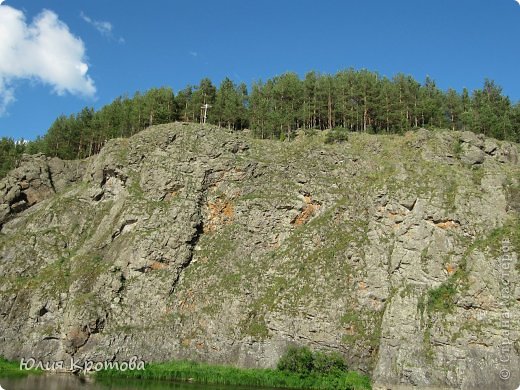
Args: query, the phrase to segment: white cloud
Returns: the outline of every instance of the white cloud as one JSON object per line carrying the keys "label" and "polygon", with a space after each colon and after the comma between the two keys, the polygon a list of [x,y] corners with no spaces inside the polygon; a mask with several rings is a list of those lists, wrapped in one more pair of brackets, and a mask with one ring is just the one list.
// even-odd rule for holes
{"label": "white cloud", "polygon": [[4,115],[6,113],[6,109],[9,104],[15,101],[14,94],[14,89],[6,86],[5,83],[1,77],[0,79],[0,117]]}
{"label": "white cloud", "polygon": [[97,21],[92,19],[88,16],[82,12],[81,11],[80,16],[85,22],[86,22],[91,25],[103,35],[110,37],[112,36],[112,33],[113,27],[111,23],[106,21]]}
{"label": "white cloud", "polygon": [[85,47],[82,40],[72,35],[66,24],[60,21],[57,15],[53,11],[44,10],[33,20],[31,24],[27,24],[25,16],[23,12],[3,4],[0,8],[0,70],[0,115],[5,112],[7,105],[14,101],[14,81],[22,79],[35,80],[51,86],[54,92],[60,95],[67,93],[89,97],[94,97],[96,89],[93,81],[88,74],[88,66],[85,59]]}
{"label": "white cloud", "polygon": [[190,56],[197,57],[198,55],[198,53],[194,51],[190,51],[189,54]]}
{"label": "white cloud", "polygon": [[[515,0],[519,5],[520,5],[520,0]],[[519,387],[520,387],[520,386],[519,385]]]}
{"label": "white cloud", "polygon": [[125,43],[125,39],[121,37],[115,38],[113,31],[114,28],[111,22],[105,21],[101,21],[95,20],[90,17],[81,11],[80,16],[84,21],[92,26],[100,33],[106,37],[117,41],[120,43]]}

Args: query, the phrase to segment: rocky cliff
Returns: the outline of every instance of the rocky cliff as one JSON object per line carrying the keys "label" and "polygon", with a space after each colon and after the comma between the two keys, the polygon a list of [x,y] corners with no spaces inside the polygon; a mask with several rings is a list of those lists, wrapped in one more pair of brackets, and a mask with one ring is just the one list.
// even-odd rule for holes
{"label": "rocky cliff", "polygon": [[520,169],[518,145],[487,139],[470,133],[417,131],[398,136],[351,134],[347,143],[325,146],[322,135],[300,137],[289,143],[259,140],[213,127],[175,123],[151,128],[129,139],[110,140],[99,155],[83,161],[65,161],[30,155],[0,183],[0,355],[13,359],[33,357],[48,361],[68,359],[127,359],[135,354],[150,362],[181,358],[258,367],[272,366],[290,343],[343,353],[352,367],[372,375],[375,388],[397,389],[409,386],[472,389],[515,389],[520,382],[520,295],[518,255],[520,251]]}

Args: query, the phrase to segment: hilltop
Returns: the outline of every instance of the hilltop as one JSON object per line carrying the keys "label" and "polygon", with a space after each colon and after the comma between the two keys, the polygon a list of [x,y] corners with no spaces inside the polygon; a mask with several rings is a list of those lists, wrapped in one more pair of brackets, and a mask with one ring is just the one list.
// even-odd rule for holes
{"label": "hilltop", "polygon": [[86,107],[76,114],[58,116],[43,136],[29,142],[5,138],[0,138],[0,178],[17,165],[20,154],[42,154],[63,159],[80,159],[98,154],[108,139],[130,137],[150,126],[180,121],[195,123],[208,123],[236,130],[250,129],[256,137],[264,139],[291,140],[301,130],[312,132],[338,128],[346,131],[376,134],[402,134],[409,130],[421,128],[468,131],[502,140],[520,143],[520,102],[513,102],[493,80],[485,79],[482,89],[456,91],[439,89],[433,79],[427,77],[422,84],[411,76],[400,73],[391,78],[364,69],[358,70],[349,68],[331,75],[310,71],[302,78],[295,73],[288,72],[270,79],[253,83],[249,89],[244,83],[238,85],[226,77],[217,88],[209,78],[203,78],[197,86],[189,85],[175,94],[171,87],[152,88],[145,92],[137,92],[131,97],[124,95],[97,110],[92,107]]}

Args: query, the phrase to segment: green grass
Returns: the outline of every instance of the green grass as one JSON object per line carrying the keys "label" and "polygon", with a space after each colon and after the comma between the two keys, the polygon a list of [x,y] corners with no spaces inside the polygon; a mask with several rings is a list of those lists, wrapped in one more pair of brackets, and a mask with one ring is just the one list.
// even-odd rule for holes
{"label": "green grass", "polygon": [[450,281],[442,284],[438,287],[429,291],[428,294],[427,308],[429,312],[439,312],[452,313],[454,309],[455,305],[455,297],[457,293],[457,286]]}
{"label": "green grass", "polygon": [[454,142],[452,146],[452,151],[456,158],[460,158],[464,150],[462,144],[464,143],[460,140],[458,140]]}
{"label": "green grass", "polygon": [[12,362],[0,357],[0,377],[6,378],[9,377],[23,377],[28,375],[39,374],[42,372],[34,369],[32,370],[21,370],[19,362]]}
{"label": "green grass", "polygon": [[221,366],[182,361],[157,364],[147,364],[145,370],[127,371],[122,372],[111,370],[97,372],[96,376],[101,379],[121,378],[155,380],[168,380],[187,381],[204,384],[281,388],[298,389],[336,389],[359,390],[371,389],[369,378],[353,371],[324,375],[312,374],[306,375],[273,369],[246,369],[227,366]]}

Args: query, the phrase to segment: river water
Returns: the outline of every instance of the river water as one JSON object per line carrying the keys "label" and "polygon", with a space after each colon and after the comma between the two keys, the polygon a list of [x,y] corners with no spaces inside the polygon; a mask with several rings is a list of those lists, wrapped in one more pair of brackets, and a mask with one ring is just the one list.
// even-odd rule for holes
{"label": "river water", "polygon": [[239,387],[219,385],[214,386],[210,385],[202,385],[187,383],[183,383],[164,381],[136,380],[104,380],[99,382],[89,378],[86,380],[70,374],[57,374],[53,375],[44,375],[30,376],[22,378],[8,378],[4,379],[0,378],[0,388],[7,390],[168,390],[172,389],[179,390],[254,390],[249,387]]}

